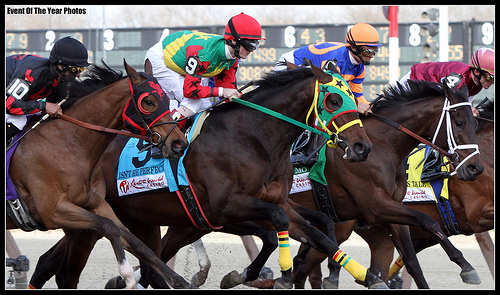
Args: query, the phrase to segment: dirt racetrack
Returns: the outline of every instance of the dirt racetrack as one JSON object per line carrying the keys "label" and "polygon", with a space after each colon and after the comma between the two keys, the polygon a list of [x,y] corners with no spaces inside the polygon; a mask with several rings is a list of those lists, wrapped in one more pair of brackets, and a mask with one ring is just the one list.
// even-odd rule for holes
{"label": "dirt racetrack", "polygon": [[[495,283],[474,236],[455,236],[450,238],[456,247],[461,250],[465,257],[476,269],[482,281],[481,285],[470,285],[464,284],[459,276],[460,268],[450,261],[440,246],[431,247],[418,254],[418,257],[428,283],[432,289],[456,289],[491,290],[495,289]],[[218,289],[222,277],[233,270],[242,271],[250,262],[240,238],[236,236],[219,233],[211,233],[203,238],[204,243],[211,261],[211,268],[206,282],[200,289]],[[103,289],[109,278],[118,275],[118,267],[109,242],[105,239],[101,239],[96,245],[82,274],[78,289]],[[30,261],[29,279],[34,269],[39,256],[49,249],[61,238],[64,233],[60,230],[56,230],[45,232],[36,231],[27,233],[20,230],[13,230],[11,232],[21,251]],[[194,249],[191,245],[181,249],[176,258],[174,270],[183,276],[186,280],[190,280],[193,275],[199,268]],[[354,234],[340,248],[367,268],[370,260],[368,245],[358,235]],[[356,283],[347,271],[341,270],[340,289],[365,289]],[[265,265],[272,269],[275,278],[279,275],[278,252],[276,250]],[[52,289],[58,288],[53,277],[43,288]],[[299,243],[291,239],[291,250],[293,256],[297,251]],[[137,259],[127,252],[129,260],[132,266],[138,265]],[[328,274],[325,261],[322,265],[323,274]],[[254,289],[243,285],[234,289]],[[263,244],[256,238],[258,248]],[[10,268],[6,268],[6,280],[8,276]],[[493,230],[490,234],[494,242],[494,234]],[[411,288],[415,290],[416,284],[412,283]],[[310,288],[309,282],[305,288]]]}

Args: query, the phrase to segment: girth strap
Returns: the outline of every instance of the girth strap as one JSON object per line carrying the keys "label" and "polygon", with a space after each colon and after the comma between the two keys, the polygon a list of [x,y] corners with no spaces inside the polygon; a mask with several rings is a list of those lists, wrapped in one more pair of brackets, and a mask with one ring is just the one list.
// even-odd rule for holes
{"label": "girth strap", "polygon": [[333,203],[329,194],[328,187],[311,179],[310,180],[311,184],[315,202],[319,210],[324,213],[335,223],[341,222],[339,218],[336,213]]}

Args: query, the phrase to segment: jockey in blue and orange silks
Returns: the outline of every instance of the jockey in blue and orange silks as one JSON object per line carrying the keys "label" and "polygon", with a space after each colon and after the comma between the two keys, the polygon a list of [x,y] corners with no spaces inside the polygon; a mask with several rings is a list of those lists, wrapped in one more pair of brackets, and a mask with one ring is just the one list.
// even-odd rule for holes
{"label": "jockey in blue and orange silks", "polygon": [[365,65],[369,65],[372,58],[374,58],[380,46],[378,33],[374,27],[365,23],[357,23],[348,32],[346,38],[346,43],[338,42],[322,42],[308,45],[283,54],[275,65],[275,70],[286,70],[286,62],[301,66],[304,57],[308,59],[317,66],[321,67],[329,60],[335,60],[342,76],[346,80],[358,103],[358,112],[364,114],[370,111],[369,103],[365,98],[363,94],[363,83],[365,76]]}

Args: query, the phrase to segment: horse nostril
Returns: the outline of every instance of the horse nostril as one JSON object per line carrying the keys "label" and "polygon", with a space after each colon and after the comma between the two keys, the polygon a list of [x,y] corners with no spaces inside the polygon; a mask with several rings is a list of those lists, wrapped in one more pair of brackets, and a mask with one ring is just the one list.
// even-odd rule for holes
{"label": "horse nostril", "polygon": [[365,144],[364,144],[360,142],[356,142],[355,144],[354,142],[353,148],[355,153],[361,155],[365,153],[369,152],[368,149]]}
{"label": "horse nostril", "polygon": [[479,175],[484,171],[484,167],[480,165],[479,166],[475,165],[469,165],[468,168],[468,172],[471,174],[475,175]]}
{"label": "horse nostril", "polygon": [[177,153],[180,153],[184,151],[187,147],[187,143],[181,140],[174,140],[171,146],[173,151]]}

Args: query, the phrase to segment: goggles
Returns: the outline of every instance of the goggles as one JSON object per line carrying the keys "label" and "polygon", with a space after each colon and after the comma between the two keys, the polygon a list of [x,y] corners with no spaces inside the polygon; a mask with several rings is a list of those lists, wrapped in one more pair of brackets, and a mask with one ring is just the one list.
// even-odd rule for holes
{"label": "goggles", "polygon": [[372,47],[375,49],[367,48],[359,48],[361,49],[361,53],[366,56],[374,56],[378,53],[379,49],[379,47]]}
{"label": "goggles", "polygon": [[245,39],[241,39],[240,42],[240,43],[245,49],[249,51],[253,51],[259,48],[260,44],[258,40]]}
{"label": "goggles", "polygon": [[481,73],[484,77],[487,82],[494,82],[494,75],[486,71],[480,71]]}
{"label": "goggles", "polygon": [[69,66],[67,66],[68,70],[72,73],[74,74],[78,74],[82,72],[87,68],[85,67]]}

